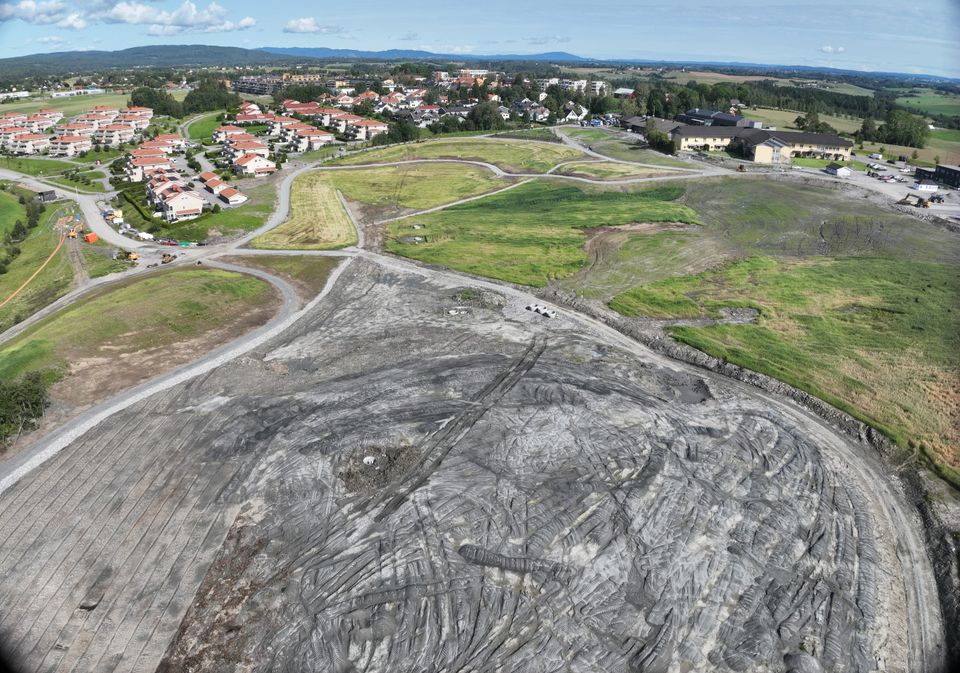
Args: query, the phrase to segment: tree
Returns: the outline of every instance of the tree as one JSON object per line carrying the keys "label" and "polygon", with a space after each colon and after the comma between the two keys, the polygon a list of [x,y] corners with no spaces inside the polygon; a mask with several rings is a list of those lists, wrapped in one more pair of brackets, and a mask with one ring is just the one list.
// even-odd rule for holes
{"label": "tree", "polygon": [[162,91],[145,87],[135,89],[131,94],[130,101],[131,106],[151,107],[156,115],[167,115],[173,117],[182,117],[183,111],[181,103],[172,97],[169,93]]}
{"label": "tree", "polygon": [[874,141],[877,137],[877,128],[875,120],[871,117],[865,117],[863,120],[859,133],[859,138],[864,141]]}
{"label": "tree", "polygon": [[886,143],[920,148],[924,147],[929,136],[929,129],[925,119],[920,116],[901,110],[889,110],[885,117],[884,124],[878,131],[878,139]]}
{"label": "tree", "polygon": [[477,105],[471,109],[467,117],[467,121],[472,123],[473,128],[480,130],[498,130],[506,127],[505,122],[500,114],[497,103],[492,102],[488,102]]}
{"label": "tree", "polygon": [[935,165],[940,165],[941,159],[939,155],[937,155],[934,157],[934,161]]}
{"label": "tree", "polygon": [[919,154],[917,150],[915,148],[911,154],[911,159],[914,160],[918,159],[919,158]]}
{"label": "tree", "polygon": [[201,81],[198,87],[188,93],[183,102],[183,110],[185,114],[221,109],[233,108],[239,106],[240,100],[238,95],[230,91],[222,80],[208,78]]}

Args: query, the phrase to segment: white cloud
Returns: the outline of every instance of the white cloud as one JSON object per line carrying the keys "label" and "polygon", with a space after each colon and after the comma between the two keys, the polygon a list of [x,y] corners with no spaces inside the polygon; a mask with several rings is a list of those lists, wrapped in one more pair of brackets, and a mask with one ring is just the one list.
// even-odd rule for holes
{"label": "white cloud", "polygon": [[46,44],[60,44],[64,42],[64,38],[57,36],[46,36],[35,39],[35,41],[39,43]]}
{"label": "white cloud", "polygon": [[248,29],[257,23],[251,16],[234,21],[227,18],[228,10],[214,1],[202,9],[190,0],[186,0],[177,8],[171,11],[161,10],[154,6],[133,0],[87,0],[80,4],[80,9],[73,3],[66,3],[61,0],[19,0],[19,2],[0,2],[0,21],[17,19],[36,25],[53,25],[81,30],[91,23],[108,23],[150,26],[148,33],[155,35],[170,35],[185,31],[208,32],[222,32]]}
{"label": "white cloud", "polygon": [[283,32],[290,33],[309,33],[332,34],[340,34],[344,32],[343,28],[339,26],[327,24],[318,24],[314,17],[303,17],[289,20],[283,29]]}
{"label": "white cloud", "polygon": [[821,52],[830,54],[835,53],[841,53],[845,52],[845,47],[839,46],[841,47],[834,47],[829,45],[825,45],[820,48]]}
{"label": "white cloud", "polygon": [[528,37],[523,39],[530,45],[544,45],[552,43],[568,43],[572,41],[571,37],[567,36],[551,35],[546,36]]}

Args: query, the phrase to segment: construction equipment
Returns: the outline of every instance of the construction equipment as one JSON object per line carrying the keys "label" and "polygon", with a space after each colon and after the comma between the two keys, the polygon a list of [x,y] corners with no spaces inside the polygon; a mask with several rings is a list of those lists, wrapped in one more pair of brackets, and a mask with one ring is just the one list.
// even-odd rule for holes
{"label": "construction equipment", "polygon": [[[897,202],[898,205],[912,205],[919,208],[929,208],[930,205],[929,201],[918,195],[907,194],[904,198]],[[915,201],[911,201],[911,199],[915,199]]]}
{"label": "construction equipment", "polygon": [[90,244],[96,243],[99,239],[99,237],[95,232],[91,232],[84,235],[83,238],[84,241]]}
{"label": "construction equipment", "polygon": [[168,253],[164,253],[161,257],[161,264],[167,264],[176,260],[176,255]]}

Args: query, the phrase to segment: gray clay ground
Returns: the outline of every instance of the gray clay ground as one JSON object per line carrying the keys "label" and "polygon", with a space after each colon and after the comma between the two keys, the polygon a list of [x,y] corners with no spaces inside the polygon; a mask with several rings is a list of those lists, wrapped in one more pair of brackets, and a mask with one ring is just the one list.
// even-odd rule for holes
{"label": "gray clay ground", "polygon": [[530,313],[510,294],[461,293],[449,277],[430,279],[356,258],[327,298],[269,346],[141,402],[95,428],[0,497],[0,635],[33,671],[363,671],[904,671],[915,643],[910,643],[911,578],[931,573],[896,554],[899,532],[889,518],[886,487],[843,458],[849,446],[820,422],[750,389],[655,357],[643,357],[563,316],[550,321]]}

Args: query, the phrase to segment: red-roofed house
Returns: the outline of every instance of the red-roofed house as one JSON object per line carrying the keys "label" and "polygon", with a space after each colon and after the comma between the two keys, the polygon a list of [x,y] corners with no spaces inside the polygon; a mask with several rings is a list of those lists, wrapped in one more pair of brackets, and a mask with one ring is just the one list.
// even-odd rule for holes
{"label": "red-roofed house", "polygon": [[207,182],[215,179],[219,179],[219,176],[215,173],[211,171],[205,171],[198,174],[198,179],[203,182]]}
{"label": "red-roofed house", "polygon": [[12,147],[15,143],[17,137],[29,134],[29,131],[20,127],[14,126],[4,126],[0,128],[0,146],[7,147]]}
{"label": "red-roofed house", "polygon": [[183,191],[174,194],[168,197],[162,202],[161,207],[164,219],[171,222],[198,217],[202,212],[205,201],[201,195],[194,191]]}
{"label": "red-roofed house", "polygon": [[233,164],[233,168],[236,173],[244,175],[261,175],[273,173],[276,169],[276,164],[272,161],[256,154],[246,154],[234,160]]}
{"label": "red-roofed house", "polygon": [[50,137],[44,134],[25,133],[25,134],[16,136],[11,148],[13,153],[24,155],[37,154],[48,148],[50,143]]}
{"label": "red-roofed house", "polygon": [[218,195],[220,199],[231,205],[238,205],[248,200],[248,197],[237,189],[230,187],[226,187],[220,191]]}
{"label": "red-roofed house", "polygon": [[134,137],[135,133],[134,129],[127,125],[123,124],[106,124],[108,125],[98,127],[94,133],[93,138],[94,142],[104,145],[112,146],[116,146],[121,143],[131,141]]}
{"label": "red-roofed house", "polygon": [[226,182],[218,178],[214,178],[205,182],[205,188],[210,192],[215,195],[220,194],[218,193],[229,186]]}
{"label": "red-roofed house", "polygon": [[158,170],[156,169],[170,170],[173,168],[169,158],[165,156],[155,156],[153,157],[138,157],[132,158],[128,163],[126,170],[126,175],[128,180],[136,182],[142,181],[145,177],[146,170]]}
{"label": "red-roofed house", "polygon": [[55,133],[59,135],[84,135],[82,136],[92,137],[96,129],[96,125],[91,123],[73,122],[57,127]]}
{"label": "red-roofed house", "polygon": [[49,153],[52,156],[74,156],[91,149],[92,145],[90,136],[81,136],[63,135],[51,139]]}
{"label": "red-roofed house", "polygon": [[213,141],[219,143],[223,143],[229,138],[234,135],[247,133],[244,129],[234,125],[221,125],[214,129],[212,136]]}
{"label": "red-roofed house", "polygon": [[374,120],[362,119],[349,125],[354,137],[358,140],[368,140],[388,131],[389,127],[387,123]]}

